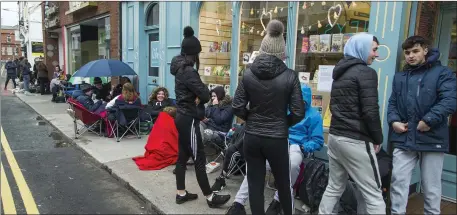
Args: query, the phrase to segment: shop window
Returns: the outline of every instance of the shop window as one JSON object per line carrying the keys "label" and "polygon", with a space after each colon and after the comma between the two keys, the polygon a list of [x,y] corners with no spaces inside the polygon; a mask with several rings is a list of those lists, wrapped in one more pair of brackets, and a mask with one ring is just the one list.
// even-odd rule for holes
{"label": "shop window", "polygon": [[334,66],[339,60],[343,58],[343,49],[346,42],[353,34],[368,31],[371,2],[353,2],[349,1],[339,2],[327,2],[300,2],[298,17],[298,25],[295,65],[295,69],[299,76],[301,82],[309,85],[312,89],[312,105],[320,112],[324,119],[324,127],[329,127],[330,123],[330,111],[328,107],[330,99],[331,82],[332,78],[331,75]]}
{"label": "shop window", "polygon": [[75,28],[68,29],[68,33],[69,37],[68,46],[69,47],[68,52],[68,62],[69,62],[68,66],[68,70],[69,74],[73,74],[75,71],[81,67],[81,36],[79,27],[75,27]]}
{"label": "shop window", "polygon": [[13,48],[11,47],[7,47],[7,55],[13,55]]}
{"label": "shop window", "polygon": [[7,43],[11,43],[12,41],[12,39],[10,35],[7,35]]}
{"label": "shop window", "polygon": [[228,94],[230,88],[230,64],[232,32],[232,2],[203,2],[200,10],[199,25],[199,37],[202,47],[202,52],[200,55],[200,62],[199,73],[204,83],[211,89],[217,86],[223,86]]}
{"label": "shop window", "polygon": [[149,26],[159,25],[159,5],[158,3],[154,3],[149,10],[147,17],[146,25]]}
{"label": "shop window", "polygon": [[435,39],[436,34],[435,33],[438,20],[438,16],[436,14],[440,13],[439,12],[439,2],[435,1],[422,1],[418,3],[415,31],[415,35],[418,35],[428,39],[429,40],[433,42],[434,42],[436,38]]}
{"label": "shop window", "polygon": [[253,62],[258,53],[262,41],[266,33],[265,29],[268,23],[272,19],[276,19],[280,21],[284,24],[284,38],[286,41],[286,36],[288,16],[288,2],[270,2],[266,1],[260,2],[249,1],[247,2],[242,2],[241,5],[240,19],[241,23],[240,29],[238,73],[239,79],[241,81],[242,75],[249,64]]}
{"label": "shop window", "polygon": [[109,59],[110,57],[110,17],[106,17],[106,18],[99,19],[97,20],[98,28],[98,51],[99,59]]}
{"label": "shop window", "polygon": [[6,51],[5,47],[2,47],[1,50],[2,55],[6,55]]}

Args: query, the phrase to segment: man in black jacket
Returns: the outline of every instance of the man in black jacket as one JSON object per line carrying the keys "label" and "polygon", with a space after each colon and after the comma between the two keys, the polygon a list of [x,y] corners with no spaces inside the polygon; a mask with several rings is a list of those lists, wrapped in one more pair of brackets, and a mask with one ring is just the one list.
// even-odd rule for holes
{"label": "man in black jacket", "polygon": [[[175,76],[175,88],[177,112],[175,120],[175,124],[179,135],[178,142],[178,160],[176,166],[176,178],[177,188],[176,203],[181,204],[191,200],[197,199],[197,194],[188,193],[185,189],[185,168],[190,156],[194,161],[196,174],[198,183],[203,193],[207,198],[207,204],[211,207],[216,207],[224,204],[229,201],[231,195],[217,195],[212,192],[206,173],[206,158],[199,125],[201,120],[197,110],[204,111],[204,104],[208,102],[210,98],[209,90],[201,80],[198,73],[199,65],[199,60],[198,56],[202,49],[200,42],[194,35],[193,29],[189,26],[184,28],[184,38],[181,45],[181,54],[172,59],[170,70],[171,74]],[[193,69],[195,64],[197,69]]]}
{"label": "man in black jacket", "polygon": [[330,103],[330,110],[332,115],[328,141],[329,173],[329,181],[320,203],[319,214],[331,214],[335,205],[344,191],[348,180],[348,175],[352,178],[362,193],[368,214],[385,214],[385,203],[382,196],[381,184],[376,157],[376,152],[380,149],[383,139],[379,112],[377,82],[377,72],[369,67],[376,57],[379,43],[375,36],[364,33],[353,35],[344,46],[344,58],[338,62],[333,71],[333,80]]}
{"label": "man in black jacket", "polygon": [[267,27],[267,34],[261,43],[260,54],[254,61],[250,68],[246,70],[235,94],[233,105],[235,115],[246,121],[246,130],[244,146],[245,159],[247,163],[247,176],[249,187],[249,199],[252,213],[256,215],[265,214],[264,207],[264,191],[266,168],[266,160],[268,160],[273,174],[278,186],[279,198],[285,215],[292,215],[293,207],[290,183],[288,129],[295,124],[301,121],[304,117],[304,103],[298,77],[294,70],[288,69],[283,60],[285,56],[284,26],[279,20],[271,20]]}

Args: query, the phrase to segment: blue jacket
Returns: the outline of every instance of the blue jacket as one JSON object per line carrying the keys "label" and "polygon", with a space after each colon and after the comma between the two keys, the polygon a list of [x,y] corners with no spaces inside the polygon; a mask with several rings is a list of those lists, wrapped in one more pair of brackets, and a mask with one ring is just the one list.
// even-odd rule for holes
{"label": "blue jacket", "polygon": [[7,71],[7,76],[10,77],[15,78],[16,76],[16,69],[17,67],[15,63],[11,61],[9,61],[5,64],[5,68]]}
{"label": "blue jacket", "polygon": [[322,147],[324,142],[323,131],[323,125],[322,118],[319,112],[315,108],[311,107],[311,90],[307,85],[302,84],[301,88],[304,102],[305,102],[305,118],[301,121],[295,125],[289,128],[289,144],[296,144],[300,145],[304,152],[311,153],[320,150]]}
{"label": "blue jacket", "polygon": [[[389,100],[387,119],[390,126],[395,122],[401,122],[408,123],[408,131],[401,134],[396,133],[391,128],[390,141],[395,143],[395,147],[406,150],[417,151],[440,152],[447,152],[449,147],[449,141],[448,116],[455,112],[457,107],[457,83],[455,74],[447,67],[441,65],[440,61],[438,61],[440,54],[437,49],[431,49],[424,64],[416,67],[406,66],[403,72],[397,72],[394,77],[391,96]],[[418,122],[422,120],[431,128],[429,132],[421,132],[417,130]]]}
{"label": "blue jacket", "polygon": [[99,108],[102,103],[102,101],[100,100],[95,103],[90,96],[87,96],[86,94],[82,94],[78,96],[76,100],[85,107],[88,111],[93,112],[94,112]]}
{"label": "blue jacket", "polygon": [[207,124],[211,129],[223,132],[228,132],[232,127],[232,120],[233,122],[234,115],[232,107],[232,100],[230,96],[226,95],[222,101],[219,102],[221,103],[216,105],[210,104],[208,106],[205,110],[205,116],[208,120]]}

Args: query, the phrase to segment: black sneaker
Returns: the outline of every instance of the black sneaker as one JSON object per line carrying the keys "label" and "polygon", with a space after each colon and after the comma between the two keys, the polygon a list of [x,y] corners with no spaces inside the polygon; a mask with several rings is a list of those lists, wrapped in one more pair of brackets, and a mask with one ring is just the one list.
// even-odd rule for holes
{"label": "black sneaker", "polygon": [[224,178],[218,177],[215,182],[211,188],[213,192],[217,192],[216,193],[220,191],[226,187],[226,183]]}
{"label": "black sneaker", "polygon": [[282,210],[280,202],[274,199],[273,199],[268,208],[265,214],[266,215],[278,215],[282,214]]}
{"label": "black sneaker", "polygon": [[194,200],[198,198],[198,195],[197,194],[193,194],[186,191],[186,195],[185,196],[181,196],[177,194],[176,197],[176,204],[180,204],[184,203],[188,201]]}
{"label": "black sneaker", "polygon": [[226,215],[246,215],[246,211],[244,207],[245,206],[237,202],[234,202],[229,208],[226,213]]}
{"label": "black sneaker", "polygon": [[207,203],[210,208],[215,208],[225,204],[230,200],[231,196],[229,195],[218,195],[214,193],[211,201],[207,199]]}

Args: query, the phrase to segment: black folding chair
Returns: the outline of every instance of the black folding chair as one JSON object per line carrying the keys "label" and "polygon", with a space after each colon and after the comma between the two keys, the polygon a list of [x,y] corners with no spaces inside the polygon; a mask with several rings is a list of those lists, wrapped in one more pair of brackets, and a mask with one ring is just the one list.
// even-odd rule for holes
{"label": "black folding chair", "polygon": [[[117,142],[121,142],[120,141],[126,134],[130,132],[135,135],[136,135],[139,140],[141,137],[139,133],[140,131],[140,113],[142,109],[141,107],[133,106],[119,106],[116,119],[112,125],[111,126],[112,130]],[[125,119],[125,125],[120,125],[119,120],[122,114]],[[118,132],[122,129],[121,136]]]}

